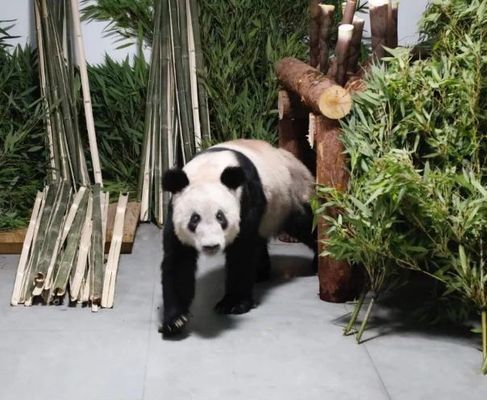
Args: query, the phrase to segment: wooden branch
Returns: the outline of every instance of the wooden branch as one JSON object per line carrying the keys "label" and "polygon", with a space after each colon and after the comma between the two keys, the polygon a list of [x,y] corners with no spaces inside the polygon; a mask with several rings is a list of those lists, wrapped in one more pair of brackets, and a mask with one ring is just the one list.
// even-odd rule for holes
{"label": "wooden branch", "polygon": [[348,61],[347,65],[347,69],[352,72],[356,72],[358,68],[358,63],[360,55],[362,38],[364,27],[365,20],[359,17],[354,17],[353,22],[353,32],[350,47]]}
{"label": "wooden branch", "polygon": [[344,24],[352,24],[352,23],[356,8],[356,0],[347,0],[345,4],[346,4],[344,9],[343,11],[343,15],[341,23]]}
{"label": "wooden branch", "polygon": [[338,38],[335,52],[336,56],[337,64],[336,82],[340,85],[344,86],[346,79],[346,75],[348,59],[349,51],[351,44],[354,26],[350,24],[341,24],[338,29]]}
{"label": "wooden branch", "polygon": [[320,54],[319,40],[320,32],[320,22],[321,10],[319,6],[320,0],[311,0],[309,5],[310,23],[309,39],[310,49],[310,60],[309,64],[313,67],[317,67],[319,62]]}
{"label": "wooden branch", "polygon": [[388,14],[388,0],[369,0],[369,9],[371,30],[372,48],[373,53],[376,59],[381,59],[385,55],[385,51],[383,47],[386,43]]}
{"label": "wooden branch", "polygon": [[320,53],[319,57],[319,61],[320,71],[326,74],[328,72],[329,64],[329,48],[328,43],[332,25],[333,23],[333,13],[336,7],[332,5],[320,5],[321,12],[320,19],[319,46]]}
{"label": "wooden branch", "polygon": [[294,58],[287,57],[279,61],[276,66],[276,71],[278,79],[283,86],[288,90],[293,92],[299,96],[305,105],[315,112],[327,116],[332,119],[340,119],[350,112],[352,102],[351,97],[348,92],[314,68]]}
{"label": "wooden branch", "polygon": [[398,7],[399,3],[397,0],[393,0],[388,3],[387,31],[386,46],[390,48],[396,48],[398,45]]}

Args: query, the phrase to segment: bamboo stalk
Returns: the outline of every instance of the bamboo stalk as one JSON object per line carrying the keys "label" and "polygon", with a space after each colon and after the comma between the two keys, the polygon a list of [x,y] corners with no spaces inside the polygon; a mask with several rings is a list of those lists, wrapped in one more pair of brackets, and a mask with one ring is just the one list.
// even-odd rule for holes
{"label": "bamboo stalk", "polygon": [[78,212],[79,206],[87,191],[86,187],[82,186],[75,195],[67,216],[66,221],[64,225],[61,239],[61,243],[64,243],[71,228],[73,222]]}
{"label": "bamboo stalk", "polygon": [[347,65],[347,69],[353,72],[356,72],[358,68],[358,63],[360,55],[361,49],[361,45],[364,27],[365,22],[362,18],[358,17],[354,17],[353,22],[353,32],[350,47],[348,61]]}
{"label": "bamboo stalk", "polygon": [[356,0],[349,0],[345,3],[345,7],[344,9],[341,23],[344,24],[352,24],[356,8]]}
{"label": "bamboo stalk", "polygon": [[88,133],[89,144],[93,170],[95,183],[99,184],[103,188],[103,182],[99,157],[95,128],[93,117],[92,107],[89,84],[84,49],[84,45],[81,31],[79,9],[77,0],[71,0],[72,18],[76,41],[76,47],[78,58],[83,96],[83,101],[85,113],[86,125]]}
{"label": "bamboo stalk", "polygon": [[354,308],[353,312],[349,321],[347,325],[344,329],[343,335],[349,335],[351,331],[355,324],[359,314],[364,302],[366,295],[366,291],[363,291],[357,303]]}
{"label": "bamboo stalk", "polygon": [[482,337],[482,348],[483,358],[487,360],[487,310],[483,309],[481,312],[481,317]]}
{"label": "bamboo stalk", "polygon": [[35,228],[38,222],[38,217],[44,194],[44,192],[38,192],[34,204],[30,220],[25,237],[20,258],[19,261],[13,290],[11,298],[11,305],[18,305],[20,300],[22,284],[23,283],[27,265],[28,258],[33,240],[34,236]]}
{"label": "bamboo stalk", "polygon": [[113,234],[106,267],[105,279],[104,279],[101,305],[105,308],[109,308],[113,307],[115,286],[123,235],[124,222],[128,199],[128,195],[120,194],[117,206],[113,230]]}
{"label": "bamboo stalk", "polygon": [[211,137],[207,94],[201,78],[204,68],[203,56],[201,48],[201,43],[199,19],[199,9],[197,0],[190,0],[189,14],[191,19],[191,25],[193,36],[195,51],[195,59],[197,76],[198,98],[201,127],[201,132],[202,140],[209,141]]}
{"label": "bamboo stalk", "polygon": [[92,240],[90,252],[91,259],[90,300],[95,311],[101,300],[104,273],[103,252],[104,252],[103,245],[103,225],[102,220],[101,187],[98,183],[93,186],[93,223]]}
{"label": "bamboo stalk", "polygon": [[321,13],[320,20],[319,44],[320,52],[319,61],[320,71],[325,74],[328,72],[329,64],[329,48],[328,43],[331,31],[333,20],[333,13],[336,7],[332,5],[320,5]]}
{"label": "bamboo stalk", "polygon": [[359,345],[361,343],[361,339],[366,327],[368,320],[369,320],[370,314],[376,299],[376,295],[374,294],[371,298],[370,302],[363,320],[358,332],[356,336],[356,340]]}
{"label": "bamboo stalk", "polygon": [[91,190],[88,194],[88,205],[80,241],[76,264],[72,277],[70,288],[70,292],[71,300],[74,301],[81,298],[80,293],[82,282],[86,272],[88,260],[88,255],[91,243],[92,227],[92,216],[93,200]]}

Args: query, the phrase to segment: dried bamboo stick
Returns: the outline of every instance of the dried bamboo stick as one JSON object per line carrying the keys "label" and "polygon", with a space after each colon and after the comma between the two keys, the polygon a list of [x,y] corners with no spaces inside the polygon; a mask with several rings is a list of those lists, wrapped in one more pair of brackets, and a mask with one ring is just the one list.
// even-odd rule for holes
{"label": "dried bamboo stick", "polygon": [[85,275],[87,267],[89,250],[91,245],[92,225],[92,216],[93,200],[91,190],[88,194],[88,202],[86,215],[81,236],[77,258],[76,265],[73,271],[70,287],[70,295],[72,302],[80,298],[80,291],[83,279]]}
{"label": "dried bamboo stick", "polygon": [[91,271],[90,284],[90,300],[94,311],[96,311],[101,301],[102,289],[104,273],[103,252],[103,232],[101,196],[101,188],[100,184],[95,184],[93,187],[93,223],[92,240],[90,252],[91,261],[90,264]]}
{"label": "dried bamboo stick", "polygon": [[11,305],[18,305],[21,295],[21,290],[27,265],[28,258],[33,240],[34,236],[35,228],[38,223],[39,218],[38,218],[41,205],[43,200],[44,192],[38,192],[34,204],[29,224],[27,230],[23,245],[22,250],[17,269],[17,272],[15,280],[14,287],[11,299]]}
{"label": "dried bamboo stick", "polygon": [[377,59],[381,59],[385,55],[385,51],[383,47],[386,43],[387,32],[388,10],[388,0],[369,0],[369,10],[371,31],[372,45],[372,50],[374,55]]}
{"label": "dried bamboo stick", "polygon": [[105,279],[104,279],[101,305],[105,308],[109,308],[113,307],[115,286],[123,235],[124,222],[128,199],[128,195],[120,194],[117,206],[113,230],[113,234],[106,267]]}
{"label": "dried bamboo stick", "polygon": [[86,125],[88,133],[90,152],[95,183],[99,184],[103,187],[103,181],[102,176],[94,123],[93,116],[91,98],[87,71],[83,40],[81,31],[79,9],[77,0],[71,0],[71,5],[73,26],[76,40],[76,50],[78,59],[83,95],[83,101],[85,113]]}
{"label": "dried bamboo stick", "polygon": [[319,44],[320,52],[319,61],[320,71],[325,74],[328,72],[329,64],[329,48],[328,44],[332,26],[333,20],[333,13],[336,7],[332,5],[320,5],[321,12],[320,21]]}
{"label": "dried bamboo stick", "polygon": [[352,24],[352,23],[356,8],[356,0],[350,0],[346,1],[345,6],[343,13],[341,24]]}
{"label": "dried bamboo stick", "polygon": [[79,206],[87,191],[87,187],[82,186],[75,195],[67,216],[66,221],[64,225],[61,239],[61,243],[64,243],[71,228],[71,226],[78,212]]}
{"label": "dried bamboo stick", "polygon": [[364,27],[365,22],[362,18],[358,17],[354,17],[353,22],[353,32],[350,47],[347,68],[349,71],[356,72],[358,68],[358,63],[360,55],[361,49],[361,45]]}

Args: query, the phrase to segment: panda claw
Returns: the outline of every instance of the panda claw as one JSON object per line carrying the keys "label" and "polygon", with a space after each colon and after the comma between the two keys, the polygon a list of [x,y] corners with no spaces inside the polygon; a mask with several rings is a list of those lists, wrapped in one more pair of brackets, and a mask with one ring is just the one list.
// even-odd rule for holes
{"label": "panda claw", "polygon": [[159,332],[160,332],[165,336],[174,336],[179,334],[185,326],[188,321],[188,317],[184,315],[181,315],[176,318],[171,320],[168,322],[164,322],[162,326],[159,328]]}

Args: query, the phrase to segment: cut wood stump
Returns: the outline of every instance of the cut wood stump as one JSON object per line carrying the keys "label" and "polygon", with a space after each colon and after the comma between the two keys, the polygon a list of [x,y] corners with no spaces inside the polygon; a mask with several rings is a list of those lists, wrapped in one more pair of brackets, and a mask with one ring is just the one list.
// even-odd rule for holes
{"label": "cut wood stump", "polygon": [[[121,252],[123,254],[131,254],[139,220],[140,208],[140,203],[136,202],[130,202],[127,207]],[[0,254],[20,254],[22,250],[23,242],[26,234],[27,228],[17,229],[18,230],[0,232]],[[115,202],[114,204],[110,204],[108,211],[108,221],[107,240],[105,248],[105,253],[108,253],[110,247],[117,205]]]}

